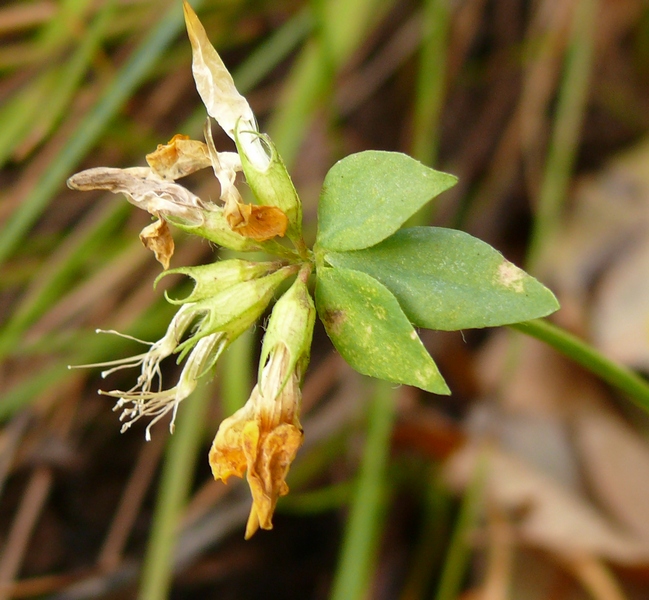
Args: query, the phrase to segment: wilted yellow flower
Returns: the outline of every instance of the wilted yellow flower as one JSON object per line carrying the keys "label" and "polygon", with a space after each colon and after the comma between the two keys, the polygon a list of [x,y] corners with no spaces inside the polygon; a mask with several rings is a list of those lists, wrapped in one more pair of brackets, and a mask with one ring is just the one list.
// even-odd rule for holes
{"label": "wilted yellow flower", "polygon": [[308,363],[315,314],[315,308],[306,283],[310,271],[308,267],[302,270],[291,287],[279,300],[272,311],[263,345],[259,380],[245,406],[222,422],[211,448],[209,459],[214,477],[226,482],[231,475],[242,477],[246,472],[253,499],[253,503],[247,525],[245,537],[250,538],[258,528],[272,529],[272,517],[278,498],[288,493],[288,487],[285,480],[290,466],[304,438],[299,420],[301,401],[300,381]]}
{"label": "wilted yellow flower", "polygon": [[293,371],[282,388],[282,383],[286,380],[290,357],[288,349],[282,346],[272,355],[263,372],[261,380],[255,387],[246,405],[221,423],[210,452],[209,459],[214,477],[225,482],[232,476],[242,477],[247,470],[247,480],[251,490],[253,501],[244,536],[248,540],[260,527],[267,530],[272,528],[272,517],[278,498],[287,494],[289,490],[285,480],[290,466],[303,440],[303,434],[299,419],[301,396],[298,374]]}

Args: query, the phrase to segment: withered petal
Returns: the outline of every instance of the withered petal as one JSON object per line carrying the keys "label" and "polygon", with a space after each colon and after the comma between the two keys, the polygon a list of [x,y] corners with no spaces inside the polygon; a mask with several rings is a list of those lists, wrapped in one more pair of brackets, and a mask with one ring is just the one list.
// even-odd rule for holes
{"label": "withered petal", "polygon": [[162,265],[165,270],[169,268],[170,260],[174,252],[174,241],[167,223],[164,220],[160,219],[146,227],[140,232],[140,240],[146,248],[154,252],[156,260]]}
{"label": "withered petal", "polygon": [[197,171],[212,166],[206,144],[196,140],[191,140],[187,135],[177,134],[166,144],[159,144],[155,151],[146,155],[146,160],[153,172],[163,179],[174,181]]}
{"label": "withered petal", "polygon": [[236,210],[229,212],[226,216],[228,223],[232,229],[245,237],[261,242],[266,241],[277,236],[284,237],[288,224],[288,220],[286,216],[279,208],[272,206],[260,206],[248,204],[239,204]]}

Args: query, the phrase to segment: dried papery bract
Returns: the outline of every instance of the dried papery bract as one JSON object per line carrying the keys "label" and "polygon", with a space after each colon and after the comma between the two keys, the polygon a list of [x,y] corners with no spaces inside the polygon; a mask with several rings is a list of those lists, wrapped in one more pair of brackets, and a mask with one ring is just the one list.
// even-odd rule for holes
{"label": "dried papery bract", "polygon": [[287,354],[285,350],[276,354],[265,369],[261,382],[257,384],[245,406],[233,415],[222,422],[213,443],[209,458],[214,477],[225,482],[232,476],[242,477],[246,473],[253,499],[245,534],[247,540],[259,529],[272,529],[272,517],[278,498],[289,492],[285,479],[290,466],[303,440],[303,434],[299,419],[299,409],[301,402],[301,393],[296,373],[289,374],[289,378],[279,394],[280,382],[284,380]]}
{"label": "dried papery bract", "polygon": [[241,141],[249,132],[242,131],[240,122],[235,137],[240,154],[242,166],[247,182],[260,205],[268,210],[273,209],[283,217],[284,227],[289,238],[300,252],[304,254],[306,249],[302,236],[302,209],[300,200],[287,170],[270,138],[266,135],[253,132],[267,148],[270,159],[268,163],[262,166],[255,164],[246,153]]}
{"label": "dried papery bract", "polygon": [[[209,115],[214,118],[229,137],[235,140],[235,130],[239,122],[248,131],[258,131],[254,114],[247,101],[237,90],[232,77],[210,41],[202,24],[188,2],[184,0],[183,4],[186,27],[192,48],[192,68],[197,90],[203,101]],[[269,157],[261,141],[254,135],[247,135],[243,143],[245,151],[253,162],[261,166],[269,163]]]}
{"label": "dried papery bract", "polygon": [[284,237],[288,224],[287,216],[279,209],[273,206],[258,206],[244,203],[238,190],[235,185],[236,175],[242,168],[242,162],[239,154],[230,152],[218,152],[214,144],[209,117],[204,130],[208,153],[214,172],[220,184],[221,190],[220,199],[224,202],[223,213],[230,228],[246,238],[262,242],[269,240],[277,236]]}
{"label": "dried papery bract", "polygon": [[81,191],[98,190],[106,190],[111,192],[124,194],[132,204],[154,216],[171,217],[184,221],[190,224],[197,225],[203,222],[203,213],[205,206],[200,198],[182,186],[162,179],[155,175],[149,167],[135,167],[124,169],[99,167],[80,172],[69,178],[67,182],[70,188]]}

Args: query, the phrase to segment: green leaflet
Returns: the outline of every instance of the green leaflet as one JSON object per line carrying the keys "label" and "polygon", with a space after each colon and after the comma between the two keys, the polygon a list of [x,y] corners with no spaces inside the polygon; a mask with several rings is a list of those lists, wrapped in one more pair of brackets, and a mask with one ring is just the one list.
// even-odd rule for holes
{"label": "green leaflet", "polygon": [[316,307],[329,336],[342,357],[355,369],[363,374],[394,382],[416,386],[428,391],[440,394],[451,394],[433,361],[393,295],[387,288],[367,274],[343,268],[320,268],[318,272],[316,291]]}
{"label": "green leaflet", "polygon": [[535,279],[508,261],[497,251],[487,244],[463,232],[444,228],[416,227],[399,231],[379,244],[370,248],[349,252],[327,252],[324,258],[331,265],[364,272],[381,282],[395,295],[408,319],[417,326],[440,330],[451,330],[495,326],[529,320],[547,315],[560,308],[554,294]]}
{"label": "green leaflet", "polygon": [[430,200],[457,183],[456,177],[427,167],[409,156],[395,152],[367,151],[348,156],[338,162],[330,169],[325,178],[318,206],[318,231],[316,244],[323,249],[335,251],[357,250],[375,245],[397,231],[405,221]]}

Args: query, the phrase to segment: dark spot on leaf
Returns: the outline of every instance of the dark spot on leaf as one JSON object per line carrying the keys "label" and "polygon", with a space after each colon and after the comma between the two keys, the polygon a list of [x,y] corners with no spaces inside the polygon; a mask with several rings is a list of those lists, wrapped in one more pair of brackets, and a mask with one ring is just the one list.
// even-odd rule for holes
{"label": "dark spot on leaf", "polygon": [[337,335],[341,334],[341,328],[346,318],[344,311],[340,310],[326,310],[321,317],[327,331]]}

